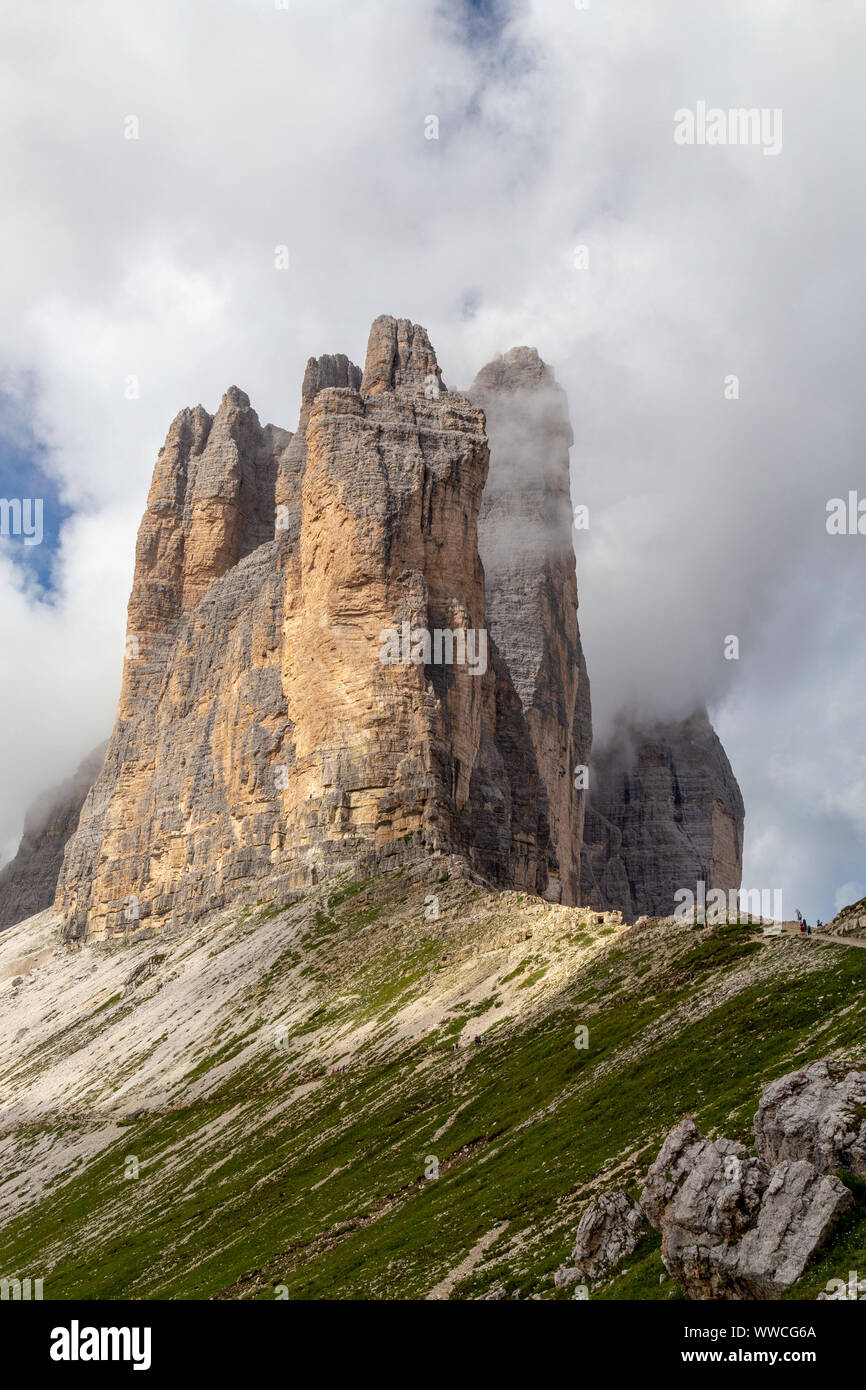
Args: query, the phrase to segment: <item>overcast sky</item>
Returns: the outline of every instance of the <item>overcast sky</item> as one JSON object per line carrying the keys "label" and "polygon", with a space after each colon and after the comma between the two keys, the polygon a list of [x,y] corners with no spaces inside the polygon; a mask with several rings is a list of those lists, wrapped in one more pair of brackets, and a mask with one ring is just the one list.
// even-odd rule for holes
{"label": "overcast sky", "polygon": [[[863,436],[864,172],[862,76],[866,13],[860,0],[811,5],[783,0],[625,0],[410,3],[400,0],[148,0],[147,4],[2,3],[2,256],[0,260],[0,495],[45,498],[44,544],[0,538],[1,859],[14,853],[26,805],[110,732],[117,698],[134,541],[157,451],[177,410],[200,401],[212,412],[230,383],[246,389],[261,418],[294,429],[306,357],[341,350],[362,364],[369,322],[384,311],[427,326],[448,385],[465,387],[494,352],[529,343],[552,364],[571,401],[573,500],[589,507],[590,529],[576,536],[582,625],[600,732],[620,706],[671,717],[707,700],[747,802],[745,885],[783,888],[785,907],[823,916],[866,890],[866,646],[862,622],[866,537],[827,535],[826,501],[865,486]],[[699,105],[781,111],[781,147],[676,144],[675,111]],[[739,661],[724,658],[727,636],[739,637]],[[289,269],[274,268],[278,246],[288,246]],[[725,399],[729,375],[739,377],[739,399]]]}

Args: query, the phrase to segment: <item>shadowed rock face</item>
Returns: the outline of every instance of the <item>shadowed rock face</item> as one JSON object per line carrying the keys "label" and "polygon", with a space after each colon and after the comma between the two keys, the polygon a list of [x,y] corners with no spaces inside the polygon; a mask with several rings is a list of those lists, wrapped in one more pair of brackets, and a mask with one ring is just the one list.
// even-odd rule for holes
{"label": "shadowed rock face", "polygon": [[[462,396],[445,390],[424,329],[382,317],[373,324],[361,389],[325,389],[316,396],[307,425],[297,582],[286,587],[283,683],[294,733],[294,765],[282,806],[287,844],[304,863],[317,866],[339,845],[344,854],[354,841],[382,848],[416,836],[430,849],[462,849],[486,872],[535,888],[543,871],[543,824],[533,772],[525,757],[519,773],[529,784],[529,806],[512,806],[511,770],[499,750],[498,725],[510,717],[508,684],[498,697],[495,666],[474,674],[467,663],[383,662],[384,634],[422,631],[485,632],[484,578],[477,550],[477,520],[489,461],[483,414]],[[492,838],[477,821],[482,808],[498,821]]]}
{"label": "shadowed rock face", "polygon": [[425,329],[384,315],[372,325],[363,373],[342,354],[308,360],[297,433],[261,425],[245,394],[233,386],[213,417],[200,406],[178,414],[159,455],[138,539],[119,712],[103,765],[67,845],[55,901],[69,938],[104,937],[191,920],[238,897],[286,895],[342,870],[373,872],[431,851],[460,855],[488,879],[563,901],[635,913],[670,913],[678,886],[739,886],[743,805],[724,752],[705,717],[630,736],[616,752],[592,760],[590,811],[575,773],[590,762],[592,735],[589,684],[579,636],[567,455],[572,436],[564,394],[533,348],[515,348],[480,371],[469,397],[447,390]]}
{"label": "shadowed rock face", "polygon": [[22,839],[16,856],[0,872],[0,929],[10,926],[50,907],[53,902],[66,844],[76,829],[84,800],[100,769],[106,748],[105,743],[87,757],[72,777],[59,786],[43,794],[29,810],[26,817]]}
{"label": "shadowed rock face", "polygon": [[701,712],[680,723],[620,729],[611,744],[593,757],[583,850],[583,902],[601,910],[616,903],[628,920],[641,915],[664,916],[674,912],[676,891],[687,887],[694,893],[699,880],[710,890],[741,887],[744,808],[740,791],[724,750],[705,713]]}
{"label": "shadowed rock face", "polygon": [[263,762],[278,751],[285,733],[285,702],[278,679],[284,555],[274,538],[276,473],[288,439],[283,431],[262,428],[244,393],[232,387],[213,418],[200,407],[180,412],[159,455],[138,539],[123,678],[117,718],[102,771],[84,805],[77,832],[68,845],[56,898],[69,934],[102,936],[137,927],[142,919],[160,922],[174,911],[181,918],[221,900],[223,886],[259,869],[275,829],[273,791],[263,780]]}
{"label": "shadowed rock face", "polygon": [[[547,811],[524,714],[507,667],[486,637],[485,577],[478,557],[477,522],[489,463],[484,414],[463,396],[446,390],[424,329],[385,317],[373,324],[364,375],[342,355],[309,361],[297,435],[260,424],[243,391],[229,390],[214,418],[200,407],[179,414],[160,454],[138,542],[120,706],[102,773],[88,796],[58,884],[57,903],[70,937],[101,937],[191,919],[254,887],[257,895],[303,887],[342,867],[393,865],[419,850],[461,851],[485,875],[537,892],[547,883]],[[416,647],[391,660],[386,633],[453,632],[457,658],[449,663]]]}
{"label": "shadowed rock face", "polygon": [[575,787],[575,769],[588,764],[592,738],[589,687],[578,628],[575,560],[571,537],[572,518],[568,451],[573,439],[565,394],[534,348],[518,347],[489,363],[477,376],[469,395],[485,412],[492,460],[479,523],[479,548],[485,571],[490,632],[507,666],[527,722],[547,804],[550,826],[548,895],[569,905],[580,902],[580,848],[582,842],[585,792]]}

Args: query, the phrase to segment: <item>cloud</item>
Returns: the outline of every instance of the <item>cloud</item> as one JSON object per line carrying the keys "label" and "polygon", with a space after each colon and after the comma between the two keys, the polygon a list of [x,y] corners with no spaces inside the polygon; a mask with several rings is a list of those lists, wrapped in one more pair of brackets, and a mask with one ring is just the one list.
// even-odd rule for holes
{"label": "cloud", "polygon": [[[232,382],[247,390],[262,419],[294,428],[305,358],[329,350],[362,358],[368,325],[382,311],[410,317],[427,326],[449,384],[470,382],[479,366],[514,343],[536,345],[568,393],[574,429],[573,496],[590,507],[590,530],[577,536],[581,618],[601,733],[624,703],[652,714],[686,712],[698,698],[710,700],[747,799],[747,880],[772,882],[779,863],[805,909],[828,915],[836,886],[862,876],[863,741],[855,697],[863,658],[849,604],[864,573],[859,539],[826,537],[824,503],[859,483],[861,461],[863,151],[858,137],[864,16],[852,6],[811,9],[791,3],[648,7],[637,0],[580,11],[561,0],[492,5],[364,0],[293,0],[285,11],[264,0],[160,0],[134,7],[49,3],[12,10],[5,21],[2,156],[7,215],[0,275],[0,368],[6,390],[27,382],[42,460],[72,518],[65,522],[48,599],[28,590],[9,549],[0,550],[0,624],[12,660],[1,680],[4,776],[0,844],[10,852],[31,794],[70,771],[113,719],[134,540],[156,452],[177,409],[200,401],[211,410]],[[757,148],[675,146],[672,113],[697,103],[783,108],[784,150],[771,160]],[[807,748],[812,782],[795,798],[779,759]],[[740,636],[740,661],[724,661],[725,635]],[[724,378],[739,376],[739,400],[724,399]],[[275,247],[289,247],[289,270],[275,269]],[[428,115],[438,117],[439,140],[425,138]],[[588,248],[589,268],[575,268],[577,245]]]}

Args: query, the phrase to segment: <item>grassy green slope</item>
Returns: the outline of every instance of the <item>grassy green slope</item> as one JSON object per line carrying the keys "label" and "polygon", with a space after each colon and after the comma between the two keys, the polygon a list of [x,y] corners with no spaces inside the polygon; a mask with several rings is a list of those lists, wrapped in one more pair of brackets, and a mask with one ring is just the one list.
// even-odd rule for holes
{"label": "grassy green slope", "polygon": [[[232,1027],[190,1059],[190,1077],[214,1083],[188,1102],[182,1085],[171,1107],[145,1112],[102,1152],[72,1167],[0,1232],[0,1271],[44,1276],[51,1298],[273,1298],[281,1285],[291,1298],[419,1298],[453,1273],[482,1238],[507,1223],[477,1263],[454,1274],[450,1297],[482,1297],[497,1284],[509,1295],[554,1297],[553,1273],[569,1254],[581,1208],[591,1193],[616,1184],[635,1193],[666,1132],[686,1112],[704,1129],[750,1143],[752,1117],[766,1082],[819,1056],[863,1054],[866,950],[786,939],[762,940],[747,928],[617,927],[560,908],[548,928],[513,893],[501,898],[464,883],[441,884],[442,918],[427,922],[423,905],[430,887],[396,878],[338,889],[288,913],[306,912],[306,928],[243,1001],[231,1000]],[[793,1295],[814,1298],[826,1280],[866,1266],[866,1200],[861,1183],[856,1214]],[[664,1272],[654,1235],[595,1297],[664,1298],[681,1296]],[[291,1023],[286,1046],[242,1050],[296,989],[300,971],[310,992],[310,1008]],[[17,1127],[17,1163],[49,1142],[66,1144],[88,1120],[72,1117]],[[493,965],[460,999],[459,974],[485,951]],[[486,1044],[450,1047],[460,1030],[470,1040],[480,1017]],[[589,1048],[574,1047],[579,1023],[589,1028]],[[127,1156],[139,1159],[140,1177],[124,1177]],[[247,923],[278,910],[266,904],[247,913]],[[343,1058],[348,1070],[311,1079]],[[439,1177],[424,1177],[436,1159]]]}

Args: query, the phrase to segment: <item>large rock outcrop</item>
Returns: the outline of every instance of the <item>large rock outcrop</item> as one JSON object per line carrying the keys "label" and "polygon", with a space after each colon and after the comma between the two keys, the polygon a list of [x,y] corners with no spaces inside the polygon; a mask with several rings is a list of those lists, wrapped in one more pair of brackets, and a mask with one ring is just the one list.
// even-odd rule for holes
{"label": "large rock outcrop", "polygon": [[639,1205],[630,1199],[622,1190],[614,1189],[592,1200],[583,1212],[577,1231],[571,1266],[559,1270],[555,1278],[556,1287],[561,1287],[578,1280],[596,1281],[613,1269],[635,1250],[647,1229],[646,1218]]}
{"label": "large rock outcrop", "polygon": [[866,1064],[850,1064],[823,1059],[774,1081],[763,1093],[754,1121],[756,1143],[759,1155],[769,1166],[787,1160],[806,1160],[823,1172],[849,1171],[866,1180]]}
{"label": "large rock outcrop", "polygon": [[68,848],[56,899],[70,937],[100,937],[187,920],[246,892],[291,891],[339,869],[392,865],[416,851],[460,852],[488,877],[539,893],[547,887],[547,804],[522,706],[507,666],[487,639],[484,576],[478,554],[477,527],[489,458],[483,411],[464,397],[445,389],[426,331],[410,323],[383,317],[373,323],[364,374],[340,355],[308,363],[298,433],[261,426],[244,393],[232,387],[213,418],[200,407],[179,414],[160,453],[138,542],[121,701],[105,761]]}
{"label": "large rock outcrop", "polygon": [[866,940],[866,897],[846,906],[829,922],[823,925],[820,931],[827,934],[841,936],[849,935]]}
{"label": "large rock outcrop", "polygon": [[0,872],[0,930],[48,908],[53,904],[66,844],[76,830],[84,800],[100,769],[106,749],[104,743],[84,760],[71,778],[41,795],[27,812],[21,842],[16,855]]}
{"label": "large rock outcrop", "polygon": [[653,1226],[662,1233],[662,1258],[666,1268],[692,1299],[775,1299],[801,1275],[812,1256],[828,1238],[839,1218],[855,1204],[851,1192],[835,1177],[825,1175],[806,1160],[786,1160],[770,1169],[740,1144],[723,1138],[712,1141],[703,1136],[689,1117],[672,1129],[648,1175],[639,1203]]}
{"label": "large rock outcrop", "polygon": [[224,887],[262,870],[277,821],[271,762],[280,750],[286,731],[286,707],[280,681],[281,630],[285,551],[274,538],[276,470],[287,436],[261,426],[244,393],[232,387],[213,417],[199,407],[177,415],[158,460],[138,540],[119,708],[102,771],[84,805],[77,832],[68,845],[56,899],[69,935],[101,937],[138,927],[141,917],[154,923],[191,914],[222,901]]}
{"label": "large rock outcrop", "polygon": [[488,621],[492,638],[504,658],[527,721],[546,798],[550,826],[548,896],[569,905],[580,902],[580,874],[586,778],[575,773],[588,764],[592,739],[589,687],[578,627],[578,606],[569,475],[569,450],[573,437],[565,394],[534,348],[518,347],[495,359],[479,372],[469,394],[484,409],[492,461],[479,522],[479,546],[487,583]]}
{"label": "large rock outcrop", "polygon": [[641,915],[666,916],[673,913],[678,889],[696,890],[701,881],[707,889],[737,890],[741,885],[744,808],[742,797],[726,754],[705,712],[701,711],[681,723],[637,727],[620,724],[604,749],[593,753],[583,847],[582,901],[600,910],[619,906],[628,920]]}
{"label": "large rock outcrop", "polygon": [[739,885],[743,806],[726,757],[705,717],[642,734],[591,760],[589,806],[585,786],[593,741],[589,686],[578,626],[568,453],[572,435],[564,393],[534,349],[516,347],[481,370],[468,396],[447,389],[425,329],[384,315],[373,323],[363,372],[342,354],[309,359],[297,432],[261,424],[245,393],[232,386],[213,416],[199,406],[179,413],[159,454],[137,545],[121,697],[105,761],[67,846],[55,900],[69,938],[101,937],[188,920],[244,895],[285,895],[342,870],[373,872],[430,851],[459,855],[486,878],[567,903],[661,915],[672,911],[674,891],[703,879],[709,888]]}

